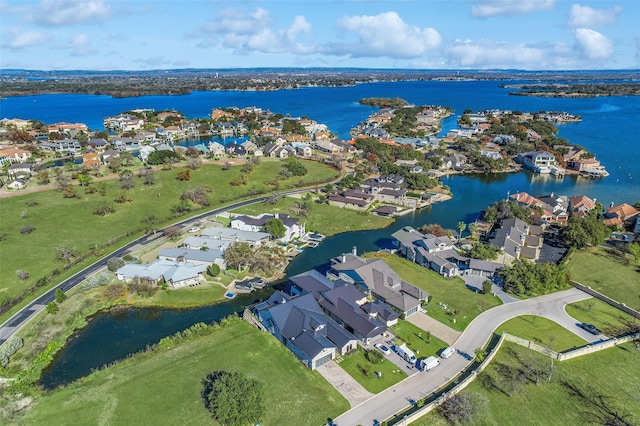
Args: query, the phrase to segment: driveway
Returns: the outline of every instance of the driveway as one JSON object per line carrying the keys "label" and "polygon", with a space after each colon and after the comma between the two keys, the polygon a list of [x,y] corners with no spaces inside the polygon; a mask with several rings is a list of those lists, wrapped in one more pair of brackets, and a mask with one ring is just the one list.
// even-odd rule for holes
{"label": "driveway", "polygon": [[407,321],[423,330],[431,332],[432,335],[445,342],[451,345],[457,340],[462,333],[430,317],[421,311],[408,317]]}
{"label": "driveway", "polygon": [[334,361],[330,361],[315,369],[337,390],[346,398],[352,408],[371,397],[373,394],[364,388]]}
{"label": "driveway", "polygon": [[566,304],[590,298],[591,296],[577,289],[571,289],[531,299],[505,304],[486,311],[475,318],[455,342],[454,345],[458,351],[448,359],[442,360],[439,366],[427,372],[419,373],[376,395],[333,420],[334,424],[340,426],[361,425],[365,426],[377,424],[409,406],[411,401],[419,400],[435,391],[451,380],[471,363],[475,348],[484,346],[496,328],[508,319],[525,314],[532,314],[546,317],[559,323],[590,342],[598,340],[598,336],[593,336],[575,326],[575,321],[563,311]]}

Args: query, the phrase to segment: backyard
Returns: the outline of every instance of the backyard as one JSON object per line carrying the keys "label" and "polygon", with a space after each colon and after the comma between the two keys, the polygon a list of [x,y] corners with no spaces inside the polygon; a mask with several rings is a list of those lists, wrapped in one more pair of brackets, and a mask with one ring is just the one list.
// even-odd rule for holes
{"label": "backyard", "polygon": [[417,358],[422,358],[432,356],[438,356],[439,352],[449,346],[448,344],[437,338],[428,334],[428,332],[406,321],[400,321],[390,329],[397,337],[395,344],[399,345],[403,343],[407,343],[407,347],[412,350],[413,350]]}
{"label": "backyard", "polygon": [[264,424],[292,425],[311,424],[322,424],[349,408],[347,401],[318,374],[306,368],[280,343],[268,333],[262,333],[240,319],[210,335],[198,337],[167,350],[133,357],[70,385],[38,396],[24,418],[16,418],[14,424],[44,425],[73,423],[78,424],[142,425],[155,424],[177,424],[204,425],[213,423],[200,398],[201,380],[210,372],[215,370],[240,371],[263,384],[265,391],[266,414]]}

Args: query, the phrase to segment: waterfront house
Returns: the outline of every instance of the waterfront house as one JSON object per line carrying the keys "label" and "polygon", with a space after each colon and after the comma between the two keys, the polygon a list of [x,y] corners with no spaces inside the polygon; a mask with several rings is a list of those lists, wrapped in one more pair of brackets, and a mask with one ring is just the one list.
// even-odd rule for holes
{"label": "waterfront house", "polygon": [[245,230],[221,227],[210,227],[205,229],[201,233],[201,237],[205,237],[230,242],[244,242],[249,244],[253,248],[259,247],[269,241],[272,236],[266,232]]}
{"label": "waterfront house", "polygon": [[95,139],[90,139],[87,143],[87,147],[88,147],[100,152],[104,151],[107,147],[108,143],[105,139],[101,138],[93,138]]}
{"label": "waterfront house", "polygon": [[59,152],[60,153],[72,155],[80,151],[81,150],[81,146],[78,140],[74,139],[66,139],[62,140],[51,140],[48,142],[40,143],[39,147],[44,150]]}
{"label": "waterfront house", "polygon": [[531,225],[517,218],[507,218],[502,221],[501,226],[496,232],[494,238],[489,242],[500,248],[501,252],[498,257],[497,261],[504,264],[509,265],[516,259],[535,261],[539,259],[540,251],[543,242],[542,233],[542,227],[535,225]]}
{"label": "waterfront house", "polygon": [[315,140],[312,144],[312,148],[313,148],[322,152],[330,154],[337,154],[341,152],[341,148],[337,145],[333,143],[326,140]]}
{"label": "waterfront house", "polygon": [[364,192],[361,190],[353,189],[355,190],[335,190],[330,192],[328,196],[328,203],[333,206],[361,210],[366,210],[374,200],[374,196]]}
{"label": "waterfront house", "polygon": [[211,141],[210,141],[208,145],[209,150],[213,156],[218,157],[219,157],[225,154],[225,149],[223,145],[217,142]]}
{"label": "waterfront house", "polygon": [[206,270],[206,266],[202,265],[198,265],[188,262],[179,262],[161,259],[148,264],[127,264],[117,270],[116,275],[119,280],[129,284],[135,280],[141,280],[157,286],[162,280],[170,287],[174,289],[186,286],[199,284],[203,278],[202,273]]}
{"label": "waterfront house", "polygon": [[94,151],[88,151],[82,154],[82,165],[84,168],[91,169],[95,167],[100,167],[101,163],[101,157],[99,153]]}
{"label": "waterfront house", "polygon": [[32,175],[33,171],[33,163],[14,163],[8,167],[7,172],[9,176],[15,179],[18,178],[28,178]]}
{"label": "waterfront house", "polygon": [[604,215],[605,221],[606,226],[614,226],[620,230],[626,226],[631,226],[634,219],[640,212],[639,210],[632,206],[626,203],[618,205],[613,205],[608,209]]}
{"label": "waterfront house", "polygon": [[170,261],[179,262],[189,262],[195,265],[203,265],[207,267],[215,263],[223,270],[227,268],[223,257],[223,251],[219,249],[214,249],[204,250],[178,247],[176,248],[161,248],[158,255],[158,258]]}
{"label": "waterfront house", "polygon": [[555,157],[552,153],[545,151],[535,151],[533,152],[527,152],[521,153],[516,156],[516,161],[523,165],[525,167],[537,173],[543,174],[552,173],[553,169],[559,167]]}
{"label": "waterfront house", "polygon": [[137,116],[130,114],[119,114],[112,117],[106,117],[103,122],[104,128],[108,129],[112,129],[121,132],[133,131],[138,130],[144,127],[145,121],[141,118]]}
{"label": "waterfront house", "polygon": [[57,133],[68,136],[72,138],[76,136],[78,133],[82,132],[86,133],[88,131],[88,127],[83,123],[73,123],[59,122],[47,126],[48,134]]}
{"label": "waterfront house", "polygon": [[403,280],[381,259],[366,260],[356,255],[354,246],[353,252],[339,256],[331,260],[331,265],[326,274],[328,278],[335,280],[339,279],[353,284],[359,289],[377,301],[381,301],[390,305],[398,312],[406,317],[415,314],[420,308],[421,302],[428,297],[428,293],[421,289]]}
{"label": "waterfront house", "polygon": [[231,220],[231,228],[241,230],[257,232],[262,231],[264,226],[269,219],[278,219],[282,221],[285,229],[285,235],[280,240],[284,242],[290,242],[305,235],[306,232],[304,223],[300,223],[298,219],[283,214],[275,213],[275,215],[267,214],[263,214],[257,217],[245,215],[239,216]]}
{"label": "waterfront house", "polygon": [[573,170],[580,172],[580,174],[591,177],[605,177],[610,175],[600,163],[599,161],[594,158],[587,158],[585,159],[577,159],[571,160],[567,162],[567,168]]}
{"label": "waterfront house", "polygon": [[276,291],[267,301],[260,303],[254,307],[253,311],[265,328],[272,334],[309,368],[313,370],[322,365],[332,360],[338,355],[344,355],[357,348],[357,340],[354,336],[325,314],[312,294],[308,294],[292,297],[280,291]]}
{"label": "waterfront house", "polygon": [[575,196],[569,198],[569,210],[573,216],[580,217],[584,217],[592,210],[596,207],[596,201],[589,198],[589,197],[583,195],[581,196]]}
{"label": "waterfront house", "polygon": [[187,236],[183,242],[182,247],[190,249],[199,250],[217,250],[224,251],[233,241],[217,239],[208,237],[195,236],[191,235]]}
{"label": "waterfront house", "polygon": [[4,146],[0,148],[0,166],[3,166],[8,163],[19,163],[27,161],[31,157],[32,153],[29,151],[20,148],[14,147],[8,147]]}

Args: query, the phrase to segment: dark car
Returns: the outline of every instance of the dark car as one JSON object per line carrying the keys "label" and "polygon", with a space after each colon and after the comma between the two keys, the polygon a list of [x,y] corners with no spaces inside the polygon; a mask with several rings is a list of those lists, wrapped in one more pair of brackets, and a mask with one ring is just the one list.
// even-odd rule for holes
{"label": "dark car", "polygon": [[582,328],[586,331],[594,335],[599,335],[601,332],[597,329],[595,325],[588,323],[583,323],[579,326]]}

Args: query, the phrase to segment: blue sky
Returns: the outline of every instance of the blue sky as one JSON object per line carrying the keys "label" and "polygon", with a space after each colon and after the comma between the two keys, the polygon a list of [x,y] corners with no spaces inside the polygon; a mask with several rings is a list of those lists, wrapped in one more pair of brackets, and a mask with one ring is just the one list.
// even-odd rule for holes
{"label": "blue sky", "polygon": [[281,1],[149,0],[0,0],[0,67],[46,70],[82,69],[87,70],[138,70],[184,68],[338,67],[434,69],[514,69],[537,70],[587,69],[640,69],[640,0],[579,1],[551,0],[310,0]]}

